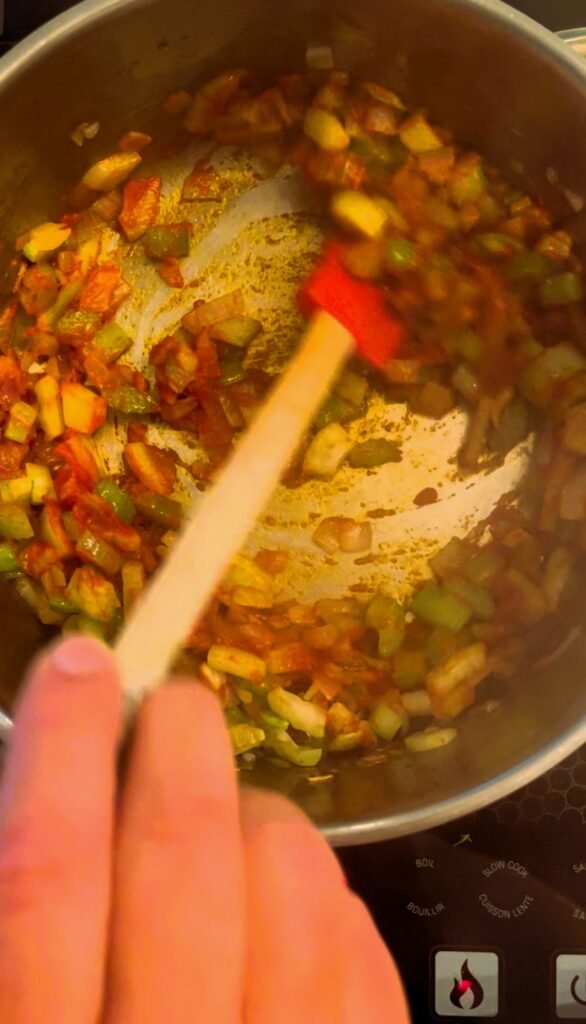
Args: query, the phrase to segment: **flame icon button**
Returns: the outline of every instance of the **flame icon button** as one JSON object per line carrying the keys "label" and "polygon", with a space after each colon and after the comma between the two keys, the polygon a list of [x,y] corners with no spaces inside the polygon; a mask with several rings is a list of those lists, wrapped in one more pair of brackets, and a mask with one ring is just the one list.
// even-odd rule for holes
{"label": "flame icon button", "polygon": [[499,1008],[499,993],[500,965],[499,956],[496,952],[483,950],[472,951],[445,949],[434,951],[434,1010],[437,1017],[444,1018],[470,1018],[479,1017],[484,1019],[497,1016]]}

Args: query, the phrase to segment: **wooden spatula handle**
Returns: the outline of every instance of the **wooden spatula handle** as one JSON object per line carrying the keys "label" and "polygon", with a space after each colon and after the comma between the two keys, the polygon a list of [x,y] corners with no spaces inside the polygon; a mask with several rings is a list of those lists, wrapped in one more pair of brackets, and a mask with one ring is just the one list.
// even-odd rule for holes
{"label": "wooden spatula handle", "polygon": [[312,319],[296,354],[216,481],[185,525],[166,560],[135,607],[118,640],[116,649],[126,698],[132,705],[162,681],[173,659],[208,603],[234,556],[240,549],[270,497],[310,421],[326,394],[336,374],[355,346],[351,334],[327,313],[320,311]]}

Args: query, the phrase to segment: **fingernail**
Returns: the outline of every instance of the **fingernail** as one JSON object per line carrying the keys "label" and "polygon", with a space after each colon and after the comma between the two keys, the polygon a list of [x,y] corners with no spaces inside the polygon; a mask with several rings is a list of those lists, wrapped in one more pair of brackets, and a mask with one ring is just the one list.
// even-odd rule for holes
{"label": "fingernail", "polygon": [[60,641],[50,655],[51,661],[55,669],[63,675],[80,678],[81,677],[94,676],[111,668],[112,660],[112,654],[105,645],[93,638],[82,636],[75,636]]}

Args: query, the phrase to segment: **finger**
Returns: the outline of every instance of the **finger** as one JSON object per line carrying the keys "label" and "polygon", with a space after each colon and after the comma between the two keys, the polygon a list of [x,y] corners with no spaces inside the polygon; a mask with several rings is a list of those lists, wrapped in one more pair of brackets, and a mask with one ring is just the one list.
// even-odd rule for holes
{"label": "finger", "polygon": [[240,1019],[244,955],[244,871],[235,774],[231,749],[220,708],[213,694],[192,684],[171,684],[149,697],[140,714],[123,801],[115,877],[115,892],[108,1024],[180,1024],[197,1020],[231,1024]]}
{"label": "finger", "polygon": [[115,663],[108,649],[92,639],[77,637],[62,642],[36,662],[18,708],[0,795],[0,1020],[16,1024],[94,1024],[98,1016],[102,995],[109,903],[116,744],[120,720],[120,693]]}
{"label": "finger", "polygon": [[[245,1020],[253,1024],[293,1024],[303,1019],[304,1024],[320,1024],[324,1021],[373,1024],[405,1021],[403,998],[396,984],[396,972],[373,925],[357,919],[355,906],[362,906],[348,891],[338,862],[321,836],[295,807],[274,794],[251,791],[243,794],[242,808],[249,914],[248,959]],[[372,970],[348,972],[348,943],[367,938],[374,955]],[[369,1002],[371,1017],[365,1016],[354,995],[364,984],[381,986],[380,1003],[385,1015],[375,1016],[373,1000]]]}

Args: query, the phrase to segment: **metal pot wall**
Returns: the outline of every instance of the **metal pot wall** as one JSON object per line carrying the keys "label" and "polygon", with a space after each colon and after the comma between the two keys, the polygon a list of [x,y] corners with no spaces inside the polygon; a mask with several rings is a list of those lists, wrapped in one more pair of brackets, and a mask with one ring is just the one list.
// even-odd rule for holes
{"label": "metal pot wall", "polygon": [[[308,41],[331,44],[338,65],[393,86],[412,104],[423,106],[463,142],[484,152],[510,175],[517,175],[568,220],[578,239],[586,241],[586,217],[581,212],[581,193],[586,179],[586,66],[550,33],[495,0],[339,0],[264,0],[198,0],[88,0],[36,32],[0,62],[0,233],[7,241],[26,225],[49,217],[61,192],[86,166],[87,158],[68,138],[79,121],[101,122],[100,145],[106,148],[124,128],[151,124],[158,100],[168,92],[231,65],[281,70],[303,68]],[[416,758],[401,755],[371,766],[345,759],[329,782],[313,783],[294,771],[258,767],[250,779],[283,790],[300,803],[334,843],[366,842],[428,828],[485,805],[523,785],[586,742],[586,637],[579,627],[570,646],[549,665],[512,684],[506,697],[491,714],[473,710],[462,723],[460,740],[447,748]],[[9,591],[0,590],[0,697],[12,688],[43,635]],[[571,612],[580,624],[580,598]]]}

